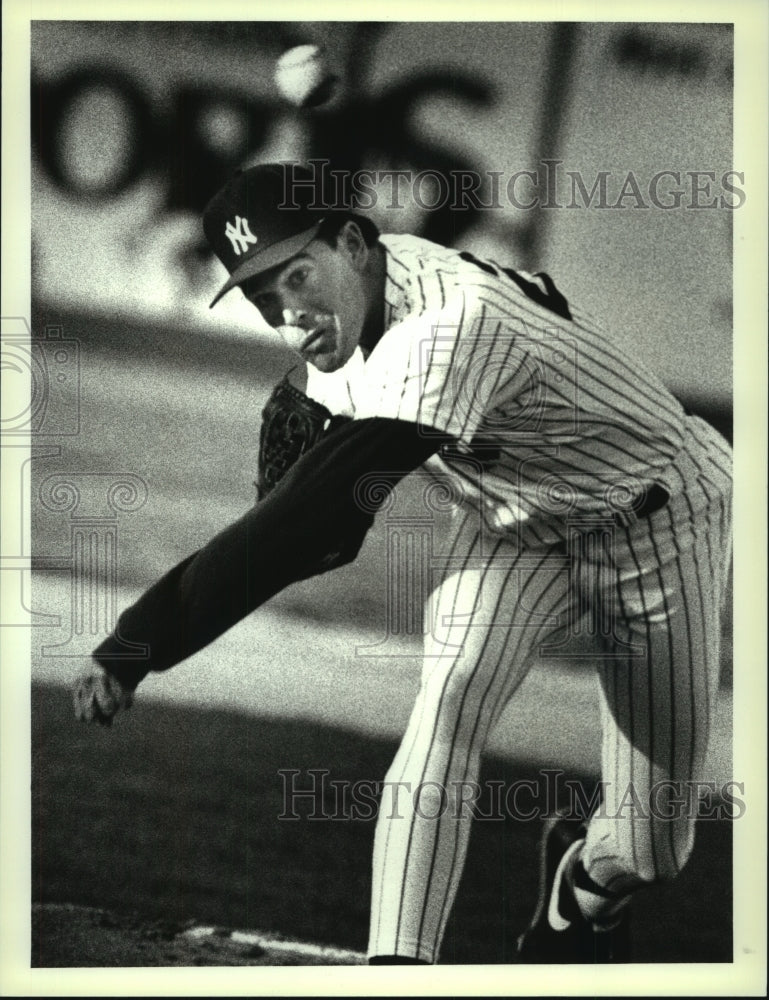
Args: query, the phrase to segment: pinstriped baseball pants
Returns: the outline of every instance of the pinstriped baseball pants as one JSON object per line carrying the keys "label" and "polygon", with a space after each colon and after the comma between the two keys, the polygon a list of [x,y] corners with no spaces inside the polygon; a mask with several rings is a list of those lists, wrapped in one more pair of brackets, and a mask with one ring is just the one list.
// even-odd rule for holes
{"label": "pinstriped baseball pants", "polygon": [[498,537],[492,546],[479,530],[477,516],[466,514],[447,543],[446,554],[461,566],[445,578],[431,597],[420,690],[405,735],[388,773],[375,834],[369,955],[397,955],[435,962],[463,869],[472,821],[466,789],[479,779],[481,756],[487,737],[534,660],[589,612],[611,626],[594,630],[602,728],[602,804],[589,823],[582,863],[594,881],[618,893],[677,876],[693,849],[696,808],[680,802],[681,788],[702,779],[713,706],[719,682],[720,615],[730,555],[731,505],[728,449],[709,440],[710,431],[699,428],[703,446],[682,459],[679,471],[688,488],[651,516],[614,525],[609,546],[583,548],[565,571],[562,554],[552,549],[521,549]]}

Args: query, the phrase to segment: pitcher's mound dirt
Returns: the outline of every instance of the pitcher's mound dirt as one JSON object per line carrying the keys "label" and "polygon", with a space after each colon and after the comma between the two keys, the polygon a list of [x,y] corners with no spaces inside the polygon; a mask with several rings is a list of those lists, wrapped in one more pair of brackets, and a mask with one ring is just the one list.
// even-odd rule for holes
{"label": "pitcher's mound dirt", "polygon": [[118,915],[105,910],[67,904],[34,904],[32,910],[32,941],[31,966],[35,968],[91,967],[347,965],[365,964],[365,957],[358,953],[272,937],[268,935],[190,924],[184,925],[145,920],[135,915]]}

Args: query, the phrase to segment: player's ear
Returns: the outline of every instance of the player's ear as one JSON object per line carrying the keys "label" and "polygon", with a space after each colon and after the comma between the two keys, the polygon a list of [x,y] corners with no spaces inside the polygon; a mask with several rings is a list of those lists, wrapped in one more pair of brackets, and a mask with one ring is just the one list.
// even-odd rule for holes
{"label": "player's ear", "polygon": [[368,248],[360,228],[354,220],[347,220],[339,232],[337,239],[337,248],[343,250],[349,257],[356,270],[362,271],[368,259]]}

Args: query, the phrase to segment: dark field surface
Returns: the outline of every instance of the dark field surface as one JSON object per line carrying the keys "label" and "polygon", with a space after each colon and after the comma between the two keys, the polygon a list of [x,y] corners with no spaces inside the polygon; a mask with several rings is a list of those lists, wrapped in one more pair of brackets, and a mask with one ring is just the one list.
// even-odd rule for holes
{"label": "dark field surface", "polygon": [[[35,903],[72,903],[112,911],[124,920],[177,929],[195,923],[249,930],[360,951],[366,948],[373,820],[309,820],[310,804],[298,804],[299,821],[278,820],[283,808],[283,769],[328,769],[328,780],[382,779],[396,745],[312,724],[264,720],[232,712],[206,711],[143,701],[109,730],[93,729],[73,721],[68,690],[36,685],[32,698],[32,896]],[[443,948],[442,963],[512,963],[515,939],[525,925],[536,897],[538,823],[507,819],[475,822],[466,870]],[[693,858],[675,885],[648,890],[635,901],[633,930],[636,962],[731,962],[731,829],[729,821],[700,821]],[[32,966],[70,965],[52,919],[39,915],[33,923]],[[489,759],[482,780],[512,781],[535,778],[535,771]],[[144,965],[162,964],[158,950],[148,949]],[[337,810],[333,792],[328,788],[325,803],[330,812]],[[88,955],[80,955],[76,964],[89,965]]]}

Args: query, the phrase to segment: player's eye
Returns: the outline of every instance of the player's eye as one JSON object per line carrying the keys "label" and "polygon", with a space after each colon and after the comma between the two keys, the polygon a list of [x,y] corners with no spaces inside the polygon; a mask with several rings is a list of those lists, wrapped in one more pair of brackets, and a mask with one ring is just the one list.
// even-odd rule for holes
{"label": "player's eye", "polygon": [[299,268],[292,271],[288,276],[286,280],[286,284],[290,289],[295,290],[299,289],[305,284],[308,274],[308,268]]}

